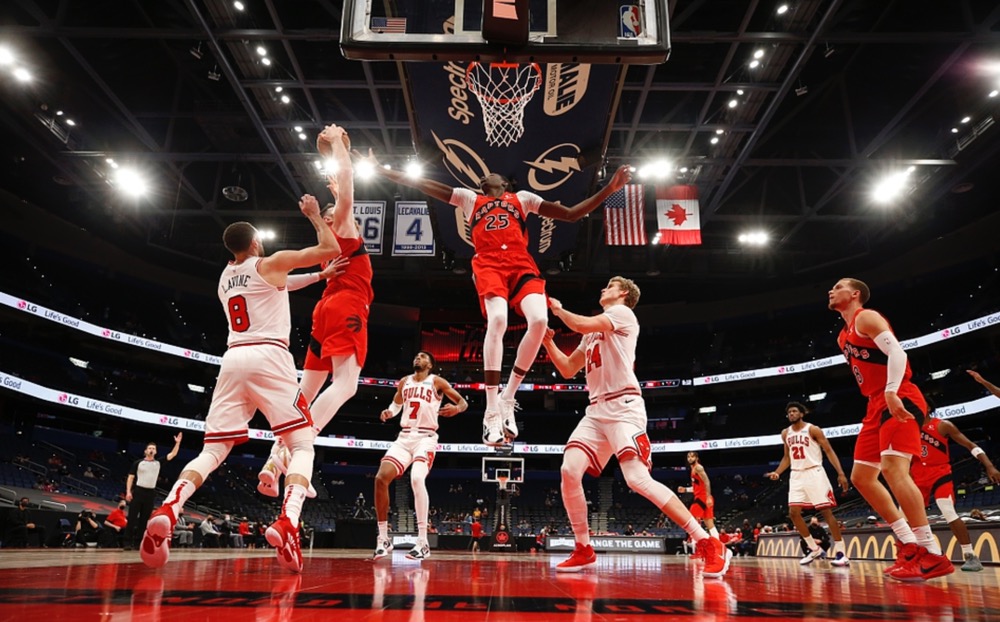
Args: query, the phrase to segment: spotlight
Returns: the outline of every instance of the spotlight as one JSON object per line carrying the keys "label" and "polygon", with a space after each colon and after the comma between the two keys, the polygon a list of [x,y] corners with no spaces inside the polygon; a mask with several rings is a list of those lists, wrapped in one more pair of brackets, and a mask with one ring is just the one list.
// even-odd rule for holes
{"label": "spotlight", "polygon": [[5,46],[0,47],[0,66],[4,66],[9,65],[14,63],[15,59],[13,52]]}
{"label": "spotlight", "polygon": [[219,74],[217,65],[212,68],[214,69],[208,71],[207,78],[212,81],[220,81],[221,75]]}
{"label": "spotlight", "polygon": [[761,63],[757,60],[753,60],[748,64],[749,68],[753,69],[757,68],[760,64]]}
{"label": "spotlight", "polygon": [[728,107],[730,108],[734,108],[738,105],[738,101],[735,99],[733,99],[728,102]]}
{"label": "spotlight", "polygon": [[291,100],[290,101],[290,97],[286,95],[282,95],[280,99],[282,103],[287,104],[289,104]]}
{"label": "spotlight", "polygon": [[962,124],[966,124],[970,122],[972,117],[966,116],[962,118],[961,121]]}
{"label": "spotlight", "polygon": [[758,60],[762,58],[764,54],[764,50],[760,49],[759,49],[754,52],[753,57],[754,59],[758,59]]}
{"label": "spotlight", "polygon": [[30,72],[26,69],[22,67],[17,67],[19,68],[14,69],[13,74],[16,79],[21,82],[29,82],[32,80],[32,76]]}
{"label": "spotlight", "polygon": [[299,133],[303,132],[303,127],[298,125],[297,125],[293,128],[295,132]]}
{"label": "spotlight", "polygon": [[1000,91],[999,91],[995,89],[988,94],[988,97],[993,98],[1000,94]]}
{"label": "spotlight", "polygon": [[276,93],[280,93],[283,91],[283,87],[282,86],[278,86],[274,88]]}
{"label": "spotlight", "polygon": [[355,174],[362,179],[371,179],[375,174],[373,165],[369,161],[361,160],[354,167]]}
{"label": "spotlight", "polygon": [[778,15],[782,15],[786,13],[789,9],[788,5],[786,4],[781,4],[777,9],[777,13]]}
{"label": "spotlight", "polygon": [[66,120],[65,118],[65,123],[69,126],[74,127],[72,126],[76,126],[76,122],[71,119],[67,118]]}
{"label": "spotlight", "polygon": [[808,87],[804,85],[802,85],[795,89],[795,94],[800,97],[806,95],[808,92]]}
{"label": "spotlight", "polygon": [[233,3],[233,7],[237,10],[242,12],[245,8],[245,7],[244,3],[239,0],[235,0]]}
{"label": "spotlight", "polygon": [[719,142],[719,138],[717,137],[713,137],[710,139],[710,143],[714,145],[718,143]]}
{"label": "spotlight", "polygon": [[414,179],[418,179],[422,176],[423,170],[422,166],[419,162],[415,161],[411,161],[406,164],[405,168],[405,172],[407,176]]}
{"label": "spotlight", "polygon": [[263,46],[259,46],[256,48],[256,52],[262,57],[267,55],[267,50]]}
{"label": "spotlight", "polygon": [[145,193],[148,189],[148,182],[137,170],[127,167],[117,169],[115,179],[118,186],[121,191],[134,197],[138,197]]}
{"label": "spotlight", "polygon": [[270,66],[272,64],[270,59],[266,57],[265,57],[261,59],[261,63],[266,66]]}
{"label": "spotlight", "polygon": [[190,48],[189,53],[195,58],[200,60],[202,58],[203,54],[201,50],[201,44],[200,42],[194,47]]}
{"label": "spotlight", "polygon": [[304,133],[300,132],[297,136],[301,139],[299,140],[305,140],[307,139],[307,135]]}

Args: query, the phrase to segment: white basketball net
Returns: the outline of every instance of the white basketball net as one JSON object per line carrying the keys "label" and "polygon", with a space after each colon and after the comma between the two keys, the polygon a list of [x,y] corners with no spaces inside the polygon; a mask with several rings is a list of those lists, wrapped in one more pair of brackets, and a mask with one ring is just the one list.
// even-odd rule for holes
{"label": "white basketball net", "polygon": [[518,141],[524,131],[523,122],[525,108],[541,84],[542,79],[541,70],[538,64],[491,63],[483,64],[473,61],[467,69],[466,78],[469,90],[477,97],[482,109],[487,141],[491,146],[506,146]]}
{"label": "white basketball net", "polygon": [[502,476],[498,476],[497,478],[499,487],[500,489],[505,490],[507,489],[507,484],[510,478]]}

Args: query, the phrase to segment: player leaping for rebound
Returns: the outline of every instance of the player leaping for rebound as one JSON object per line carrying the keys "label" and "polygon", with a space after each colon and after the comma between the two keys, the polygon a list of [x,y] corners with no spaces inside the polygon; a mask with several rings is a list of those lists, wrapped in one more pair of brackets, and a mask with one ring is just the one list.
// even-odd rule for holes
{"label": "player leaping for rebound", "polygon": [[[403,173],[381,167],[370,150],[367,160],[378,174],[402,185],[414,188],[431,197],[452,205],[461,212],[471,227],[475,255],[472,260],[472,270],[482,312],[488,322],[483,348],[486,395],[483,442],[491,446],[501,446],[517,437],[515,393],[537,355],[547,327],[545,283],[529,251],[526,220],[529,213],[562,221],[575,222],[590,213],[631,179],[628,165],[621,166],[606,187],[572,207],[566,207],[527,191],[511,192],[509,181],[494,172],[480,179],[480,194],[464,188],[453,188],[435,180],[410,178]],[[503,337],[507,327],[508,306],[512,306],[526,318],[527,329],[518,347],[514,364],[502,396],[499,392],[502,366]]]}
{"label": "player leaping for rebound", "polygon": [[[317,432],[323,430],[347,400],[357,392],[359,377],[366,358],[369,309],[374,297],[371,283],[373,276],[371,262],[353,215],[353,169],[347,148],[349,143],[343,128],[331,124],[317,137],[317,145],[322,155],[332,159],[337,167],[336,173],[327,179],[336,203],[323,208],[322,218],[332,230],[342,250],[341,257],[312,278],[316,280],[327,279],[326,288],[313,310],[311,334],[300,385],[304,396],[310,404]],[[279,440],[273,445],[270,457],[258,475],[258,491],[268,496],[278,496],[278,477],[287,470],[288,453]],[[329,386],[319,394],[320,389],[332,373],[332,380]],[[310,488],[310,497],[316,493]]]}

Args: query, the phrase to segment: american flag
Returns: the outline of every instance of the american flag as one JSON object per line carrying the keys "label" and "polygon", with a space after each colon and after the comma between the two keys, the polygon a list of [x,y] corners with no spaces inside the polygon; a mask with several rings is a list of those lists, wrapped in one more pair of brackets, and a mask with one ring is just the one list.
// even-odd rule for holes
{"label": "american flag", "polygon": [[644,186],[639,184],[627,184],[621,190],[610,195],[605,201],[606,239],[606,244],[610,246],[635,246],[647,244],[644,217]]}
{"label": "american flag", "polygon": [[393,17],[371,17],[370,28],[372,31],[382,33],[406,33],[407,18]]}

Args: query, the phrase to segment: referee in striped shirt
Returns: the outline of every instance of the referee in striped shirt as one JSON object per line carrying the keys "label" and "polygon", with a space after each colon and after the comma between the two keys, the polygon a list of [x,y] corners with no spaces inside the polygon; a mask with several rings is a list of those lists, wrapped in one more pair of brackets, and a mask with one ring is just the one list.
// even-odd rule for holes
{"label": "referee in striped shirt", "polygon": [[[125,540],[125,546],[126,550],[137,547],[138,536],[143,533],[153,508],[156,483],[157,483],[161,464],[156,458],[157,446],[151,442],[146,445],[143,459],[137,460],[132,466],[129,472],[126,484],[126,500],[129,504],[128,524],[127,528],[129,532]],[[166,457],[166,461],[171,461],[179,451],[182,436],[180,432],[174,436],[175,443],[173,449]]]}

